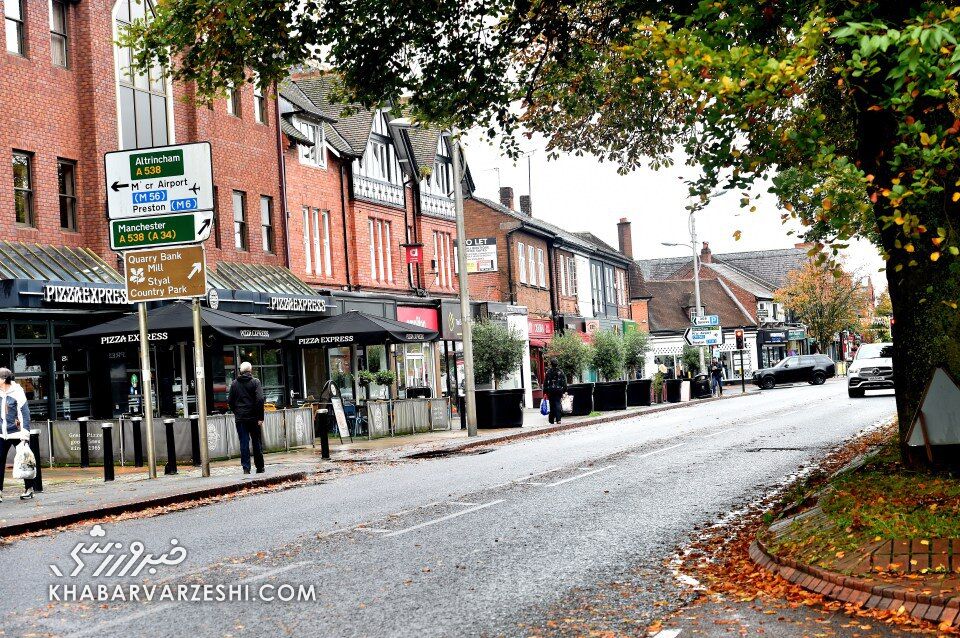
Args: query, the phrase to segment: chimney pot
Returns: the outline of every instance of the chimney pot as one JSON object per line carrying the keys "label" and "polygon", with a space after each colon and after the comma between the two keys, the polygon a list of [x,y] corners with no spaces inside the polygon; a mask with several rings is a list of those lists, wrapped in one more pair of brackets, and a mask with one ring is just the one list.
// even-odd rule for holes
{"label": "chimney pot", "polygon": [[514,192],[512,187],[500,187],[499,193],[500,203],[511,210],[514,210]]}
{"label": "chimney pot", "polygon": [[520,208],[521,212],[529,216],[532,216],[532,210],[531,195],[521,195],[519,198]]}
{"label": "chimney pot", "polygon": [[632,232],[631,223],[627,217],[622,217],[617,225],[618,229],[618,234],[619,248],[620,252],[629,258],[633,260],[632,241]]}
{"label": "chimney pot", "polygon": [[709,242],[703,242],[703,246],[700,252],[700,261],[703,263],[712,263],[712,252],[709,247]]}

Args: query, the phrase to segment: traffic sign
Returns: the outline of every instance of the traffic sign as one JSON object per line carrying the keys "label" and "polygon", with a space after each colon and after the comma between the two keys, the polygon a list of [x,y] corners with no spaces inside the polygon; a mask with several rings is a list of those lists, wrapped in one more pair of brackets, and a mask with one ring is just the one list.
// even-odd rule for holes
{"label": "traffic sign", "polygon": [[177,248],[157,248],[124,252],[126,288],[128,299],[131,303],[200,297],[206,295],[206,276],[204,248],[200,245],[191,245]]}
{"label": "traffic sign", "polygon": [[692,327],[687,329],[684,334],[684,338],[687,343],[692,346],[719,346],[724,344],[722,328],[719,326],[709,326],[707,327]]}
{"label": "traffic sign", "polygon": [[118,251],[155,246],[172,246],[202,242],[209,238],[213,222],[213,212],[209,210],[163,216],[122,219],[110,221],[111,232],[110,237],[112,250]]}
{"label": "traffic sign", "polygon": [[112,152],[105,155],[106,188],[109,220],[145,217],[214,209],[211,149],[209,142],[189,144]]}
{"label": "traffic sign", "polygon": [[695,326],[720,326],[719,315],[701,315],[693,317],[691,323]]}

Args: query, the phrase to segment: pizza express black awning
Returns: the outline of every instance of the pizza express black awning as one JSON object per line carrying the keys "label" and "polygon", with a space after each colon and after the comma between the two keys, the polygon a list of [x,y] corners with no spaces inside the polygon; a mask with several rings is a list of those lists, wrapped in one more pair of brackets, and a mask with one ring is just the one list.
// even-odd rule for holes
{"label": "pizza express black awning", "polygon": [[[236,343],[265,342],[288,338],[293,331],[291,327],[238,314],[201,307],[202,330],[215,333],[227,341]],[[192,309],[190,305],[179,302],[148,311],[148,337],[151,342],[171,341],[175,342],[192,340]],[[138,316],[134,314],[121,317],[117,319],[63,336],[62,339],[107,345],[139,342]]]}
{"label": "pizza express black awning", "polygon": [[295,329],[293,336],[298,345],[331,347],[355,345],[372,345],[388,343],[405,343],[433,341],[437,336],[437,332],[410,324],[357,311],[350,311],[345,313],[313,322]]}

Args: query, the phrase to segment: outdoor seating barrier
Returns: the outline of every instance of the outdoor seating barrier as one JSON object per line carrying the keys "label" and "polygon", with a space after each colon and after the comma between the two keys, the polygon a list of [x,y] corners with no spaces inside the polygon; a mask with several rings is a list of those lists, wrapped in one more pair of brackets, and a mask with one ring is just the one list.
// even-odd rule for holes
{"label": "outdoor seating barrier", "polygon": [[190,433],[192,462],[193,466],[201,466],[201,455],[199,429],[199,415],[195,414],[190,415]]}
{"label": "outdoor seating barrier", "polygon": [[89,444],[88,421],[89,417],[81,417],[78,419],[79,427],[80,465],[81,468],[86,468],[90,466],[89,449]]}
{"label": "outdoor seating barrier", "polygon": [[170,475],[177,474],[177,461],[176,440],[174,430],[175,419],[171,418],[163,419],[167,453],[164,471],[165,474]]}
{"label": "outdoor seating barrier", "polygon": [[112,433],[113,423],[101,423],[103,445],[104,449],[104,462],[103,466],[104,472],[104,482],[114,481],[114,464],[112,438]]}
{"label": "outdoor seating barrier", "polygon": [[32,428],[30,431],[30,446],[36,460],[36,472],[33,483],[33,488],[35,492],[43,492],[42,478],[41,447],[41,430],[38,428]]}
{"label": "outdoor seating barrier", "polygon": [[[133,450],[133,455],[135,467],[143,467],[144,465],[142,425],[143,417],[135,416],[131,418],[131,426]],[[123,436],[120,441],[124,441]],[[123,460],[123,454],[120,459]]]}

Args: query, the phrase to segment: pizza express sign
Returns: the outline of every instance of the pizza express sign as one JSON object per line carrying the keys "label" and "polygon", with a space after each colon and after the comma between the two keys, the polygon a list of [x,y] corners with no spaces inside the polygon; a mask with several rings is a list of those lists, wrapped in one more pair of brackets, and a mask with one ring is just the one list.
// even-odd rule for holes
{"label": "pizza express sign", "polygon": [[269,299],[269,311],[296,312],[324,313],[332,306],[328,306],[324,297],[299,297],[271,296]]}
{"label": "pizza express sign", "polygon": [[130,305],[125,290],[121,288],[98,288],[70,285],[59,285],[49,284],[43,286],[42,293],[43,302],[49,304],[84,305]]}

